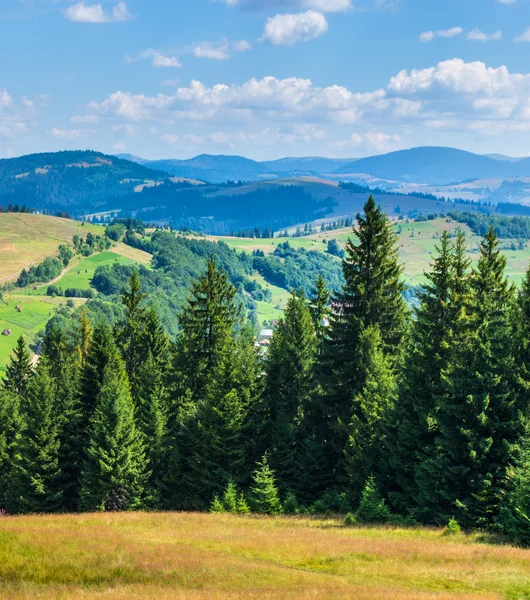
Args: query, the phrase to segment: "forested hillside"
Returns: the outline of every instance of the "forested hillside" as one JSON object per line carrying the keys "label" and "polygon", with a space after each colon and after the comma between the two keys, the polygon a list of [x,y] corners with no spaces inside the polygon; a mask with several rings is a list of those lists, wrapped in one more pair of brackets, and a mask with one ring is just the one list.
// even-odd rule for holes
{"label": "forested hillside", "polygon": [[[42,358],[33,371],[23,339],[9,363],[0,402],[0,504],[9,512],[110,511],[146,508],[268,513],[349,512],[348,523],[421,523],[501,530],[518,544],[530,544],[528,407],[530,314],[530,270],[519,292],[505,279],[506,262],[492,227],[481,242],[478,262],[471,268],[463,234],[440,237],[414,319],[405,304],[394,229],[371,197],[357,221],[355,242],[348,242],[342,266],[344,279],[342,289],[331,295],[323,279],[315,279],[312,293],[293,292],[266,354],[256,352],[254,336],[222,259],[209,258],[205,272],[192,280],[187,300],[178,318],[179,335],[172,345],[157,314],[144,295],[153,283],[133,272],[121,294],[119,318],[114,328],[80,310],[69,330],[51,322],[44,341]],[[144,243],[160,244],[154,259],[164,269],[178,269],[172,258],[179,242],[161,235]],[[289,247],[281,247],[282,259],[288,260]]]}

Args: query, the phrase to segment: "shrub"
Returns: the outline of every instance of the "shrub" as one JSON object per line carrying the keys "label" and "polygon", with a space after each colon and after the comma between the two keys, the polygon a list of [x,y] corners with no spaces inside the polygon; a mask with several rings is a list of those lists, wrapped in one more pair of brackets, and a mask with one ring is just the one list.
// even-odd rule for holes
{"label": "shrub", "polygon": [[224,507],[222,503],[217,495],[215,495],[213,500],[210,506],[210,513],[224,513],[225,511]]}
{"label": "shrub", "polygon": [[253,480],[254,484],[251,490],[251,506],[255,512],[267,514],[280,514],[282,510],[275,479],[275,474],[268,464],[267,454],[262,459],[257,465],[257,469],[253,472]]}
{"label": "shrub", "polygon": [[294,493],[290,491],[287,494],[283,503],[283,510],[285,514],[294,515],[299,514],[300,508],[298,502]]}
{"label": "shrub", "polygon": [[222,500],[222,504],[226,512],[233,513],[237,513],[237,488],[234,482],[232,480],[227,484]]}
{"label": "shrub", "polygon": [[351,511],[352,508],[345,492],[327,491],[320,499],[315,502],[311,508],[311,512],[314,514],[329,514],[336,513],[345,514]]}
{"label": "shrub", "polygon": [[444,530],[444,534],[447,535],[455,535],[460,533],[461,532],[461,528],[457,520],[453,518],[451,518],[448,523]]}
{"label": "shrub", "polygon": [[357,523],[355,516],[350,512],[346,515],[346,516],[344,520],[344,525],[348,527],[352,527],[356,525]]}
{"label": "shrub", "polygon": [[373,524],[384,524],[389,522],[391,518],[391,514],[380,494],[377,488],[374,477],[370,476],[367,481],[363,490],[359,507],[357,511],[357,518],[360,523]]}

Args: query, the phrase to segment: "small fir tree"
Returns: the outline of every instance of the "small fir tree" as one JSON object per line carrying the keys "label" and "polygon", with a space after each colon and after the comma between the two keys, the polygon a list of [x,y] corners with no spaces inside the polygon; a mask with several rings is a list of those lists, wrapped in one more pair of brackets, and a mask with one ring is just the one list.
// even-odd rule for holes
{"label": "small fir tree", "polygon": [[260,513],[273,515],[282,513],[282,508],[276,484],[275,475],[269,466],[266,454],[260,462],[258,462],[257,467],[253,474],[253,484],[251,490],[251,506],[255,512]]}

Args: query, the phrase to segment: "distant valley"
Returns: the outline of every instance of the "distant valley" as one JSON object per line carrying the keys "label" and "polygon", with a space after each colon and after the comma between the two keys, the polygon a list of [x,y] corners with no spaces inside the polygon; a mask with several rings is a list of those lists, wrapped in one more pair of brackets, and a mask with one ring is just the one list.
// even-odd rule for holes
{"label": "distant valley", "polygon": [[271,161],[259,162],[240,156],[202,155],[186,160],[148,160],[132,155],[109,156],[93,151],[71,151],[30,155],[17,158],[0,160],[0,208],[18,204],[39,212],[66,213],[77,218],[101,221],[115,216],[139,218],[147,222],[171,224],[175,228],[187,228],[211,234],[230,234],[256,228],[278,232],[305,223],[317,223],[351,215],[358,211],[370,193],[377,194],[378,200],[391,216],[433,213],[442,214],[452,210],[498,211],[507,214],[530,214],[530,159],[496,155],[484,156],[450,148],[424,147],[360,159],[339,159],[315,157],[285,158]]}

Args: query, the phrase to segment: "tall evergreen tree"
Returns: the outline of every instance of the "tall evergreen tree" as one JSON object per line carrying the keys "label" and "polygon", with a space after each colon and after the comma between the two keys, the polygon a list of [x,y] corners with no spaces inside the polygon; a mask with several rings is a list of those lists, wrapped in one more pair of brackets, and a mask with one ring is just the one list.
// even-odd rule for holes
{"label": "tall evergreen tree", "polygon": [[13,352],[9,362],[6,368],[6,376],[3,383],[6,389],[14,393],[22,395],[25,391],[32,373],[32,366],[30,353],[25,339],[22,335],[17,339],[17,344]]}
{"label": "tall evergreen tree", "polygon": [[28,513],[46,513],[59,511],[62,505],[61,473],[59,463],[60,445],[55,392],[48,365],[45,360],[41,360],[35,373],[32,377],[22,400],[21,411],[24,424],[23,434],[18,441],[11,485],[12,489],[13,502],[19,512]]}
{"label": "tall evergreen tree", "polygon": [[80,391],[81,417],[79,425],[80,447],[86,449],[90,432],[91,420],[96,408],[97,400],[103,384],[103,378],[107,364],[115,360],[118,355],[118,351],[113,336],[112,331],[108,325],[99,322],[92,332],[81,372],[81,387]]}
{"label": "tall evergreen tree", "polygon": [[141,435],[136,427],[133,404],[126,372],[121,358],[114,355],[105,366],[102,385],[98,395],[96,408],[91,419],[90,437],[81,477],[81,509],[89,511],[104,510],[111,511],[141,508],[145,492],[145,485],[148,474],[144,447]]}
{"label": "tall evergreen tree", "polygon": [[391,369],[400,361],[407,322],[407,311],[403,297],[404,285],[401,278],[402,269],[398,261],[397,235],[382,209],[371,196],[364,206],[364,215],[357,214],[357,223],[354,228],[357,244],[350,240],[346,246],[346,255],[343,261],[343,268],[345,283],[343,290],[335,299],[335,309],[332,315],[328,346],[324,358],[324,370],[326,394],[322,400],[325,412],[324,424],[327,429],[322,432],[321,438],[328,448],[330,466],[337,481],[344,478],[344,451],[348,438],[348,425],[353,417],[352,408],[354,399],[366,385],[366,373],[361,360],[360,346],[365,331],[374,327],[379,327],[382,355],[388,359]]}
{"label": "tall evergreen tree", "polygon": [[490,524],[497,512],[510,451],[518,433],[514,423],[513,398],[509,388],[511,364],[509,344],[506,344],[509,328],[509,312],[512,292],[504,274],[506,260],[499,250],[495,233],[490,229],[481,245],[481,255],[472,279],[471,294],[454,317],[451,353],[447,368],[442,374],[443,390],[439,403],[436,420],[439,429],[435,455],[423,464],[418,502],[424,520],[443,523],[453,516],[466,527]]}
{"label": "tall evergreen tree", "polygon": [[11,481],[16,451],[19,446],[23,427],[23,423],[20,411],[20,400],[19,396],[6,390],[0,390],[0,509],[11,511],[12,507]]}
{"label": "tall evergreen tree", "polygon": [[351,420],[348,427],[348,443],[345,449],[345,466],[347,474],[348,490],[352,500],[357,500],[361,494],[366,481],[381,462],[385,440],[385,423],[394,406],[397,389],[395,376],[388,357],[384,354],[378,326],[372,326],[362,332],[358,349],[359,359],[365,372],[363,375],[364,385],[353,400]]}
{"label": "tall evergreen tree", "polygon": [[437,432],[436,418],[437,406],[443,393],[442,374],[448,368],[453,342],[454,323],[462,304],[462,294],[468,286],[470,261],[466,257],[465,240],[461,231],[458,235],[456,252],[446,229],[442,235],[430,271],[425,273],[425,282],[419,294],[420,304],[417,310],[407,350],[406,367],[400,388],[399,399],[388,423],[389,433],[389,445],[387,452],[389,466],[386,490],[394,507],[402,513],[412,510],[417,502],[416,470],[434,450],[434,442]]}
{"label": "tall evergreen tree", "polygon": [[71,346],[65,333],[53,322],[43,342],[43,350],[42,355],[49,367],[49,373],[52,380],[56,402],[56,417],[58,422],[60,447],[59,454],[59,465],[61,473],[60,485],[63,492],[63,508],[70,512],[77,510],[79,493],[79,482],[82,457],[82,443],[80,437],[80,426],[82,415],[79,395],[80,377],[80,357]]}
{"label": "tall evergreen tree", "polygon": [[326,337],[329,326],[329,319],[331,311],[330,306],[331,294],[323,277],[320,275],[317,281],[315,290],[309,304],[315,331],[319,344],[323,343]]}
{"label": "tall evergreen tree", "polygon": [[266,383],[265,395],[267,402],[269,418],[269,446],[271,450],[271,464],[277,473],[280,489],[284,492],[295,485],[296,476],[300,469],[297,442],[301,439],[304,416],[314,399],[316,385],[315,376],[315,364],[317,349],[317,340],[313,323],[303,292],[297,293],[293,291],[285,309],[284,317],[280,320],[275,331],[265,363]]}

